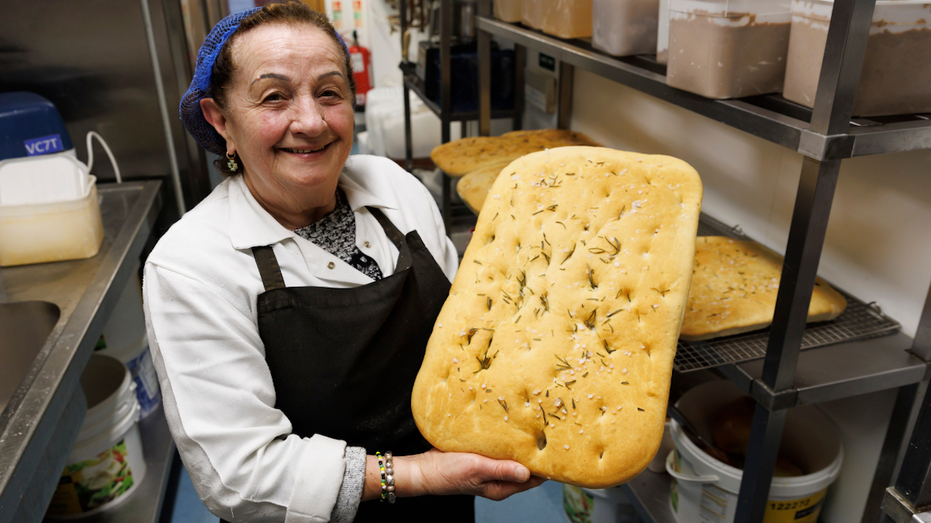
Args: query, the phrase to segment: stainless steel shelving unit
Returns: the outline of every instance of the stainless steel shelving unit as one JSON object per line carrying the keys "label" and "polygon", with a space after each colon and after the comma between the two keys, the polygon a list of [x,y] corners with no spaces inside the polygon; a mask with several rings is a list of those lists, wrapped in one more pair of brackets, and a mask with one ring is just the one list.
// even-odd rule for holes
{"label": "stainless steel shelving unit", "polygon": [[[738,523],[762,521],[786,414],[791,407],[895,388],[899,393],[862,522],[874,523],[879,516],[883,490],[889,485],[920,382],[928,378],[931,355],[931,293],[925,305],[916,339],[901,334],[837,344],[800,352],[811,294],[815,281],[841,161],[852,157],[931,148],[931,114],[853,120],[851,116],[875,0],[835,0],[814,110],[809,110],[775,95],[732,100],[712,100],[666,86],[664,67],[648,56],[618,58],[595,52],[587,42],[561,39],[518,25],[492,19],[490,0],[480,0],[478,26],[480,89],[480,135],[490,134],[490,43],[492,35],[512,41],[518,46],[534,48],[561,61],[558,126],[566,129],[571,119],[572,75],[578,67],[797,152],[804,156],[774,318],[763,360],[726,365],[718,369],[757,401],[744,476],[740,491],[736,519]],[[625,486],[646,521],[676,522],[668,504],[669,481],[653,474],[645,474]],[[913,474],[925,501],[931,499],[928,463],[931,459],[927,433],[919,443],[925,464]],[[927,423],[923,425],[931,431],[931,396],[925,402]]]}
{"label": "stainless steel shelving unit", "polygon": [[[451,126],[453,122],[461,122],[461,136],[466,137],[466,122],[479,120],[479,111],[453,112],[451,106],[451,72],[450,68],[453,25],[452,0],[440,0],[440,103],[427,97],[425,92],[418,87],[415,62],[404,61],[399,65],[403,76],[404,115],[405,133],[405,169],[411,173],[413,169],[413,158],[410,113],[410,92],[415,93],[441,120],[441,144],[451,141]],[[489,118],[513,118],[513,129],[520,130],[523,98],[523,81],[524,48],[515,49],[515,109],[506,111],[489,111]],[[444,173],[442,179],[442,211],[446,230],[450,230],[454,212],[452,201],[451,178]],[[405,35],[407,31],[407,2],[399,1],[401,29],[402,56],[404,56]],[[463,206],[463,215],[472,214]]]}
{"label": "stainless steel shelving unit", "polygon": [[[164,203],[160,180],[97,185],[105,238],[97,255],[88,259],[0,268],[0,302],[46,301],[59,307],[61,315],[28,373],[0,417],[0,523],[27,523],[41,520],[57,484],[87,409],[79,380],[105,325],[149,239]],[[153,466],[143,483],[157,482],[158,466]],[[147,459],[159,446],[145,449]]]}

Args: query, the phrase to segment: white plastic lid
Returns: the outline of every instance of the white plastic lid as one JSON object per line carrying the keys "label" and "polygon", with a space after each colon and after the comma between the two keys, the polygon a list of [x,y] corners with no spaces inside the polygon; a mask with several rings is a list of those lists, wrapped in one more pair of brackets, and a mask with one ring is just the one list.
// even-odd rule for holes
{"label": "white plastic lid", "polygon": [[791,12],[790,0],[670,0],[669,11],[693,14],[699,14],[707,16],[721,16],[729,18],[739,18],[750,15],[766,15],[787,14]]}
{"label": "white plastic lid", "polygon": [[89,176],[87,166],[66,152],[48,155],[11,159],[0,162],[0,205],[25,205],[51,202],[76,200],[84,197],[89,186]]}
{"label": "white plastic lid", "polygon": [[[902,25],[913,26],[918,25],[928,27],[931,22],[931,4],[926,0],[876,0],[872,21],[874,26],[870,33],[876,32],[877,26],[881,26],[888,30],[890,25]],[[824,21],[830,21],[835,0],[793,0],[791,7],[793,15]]]}

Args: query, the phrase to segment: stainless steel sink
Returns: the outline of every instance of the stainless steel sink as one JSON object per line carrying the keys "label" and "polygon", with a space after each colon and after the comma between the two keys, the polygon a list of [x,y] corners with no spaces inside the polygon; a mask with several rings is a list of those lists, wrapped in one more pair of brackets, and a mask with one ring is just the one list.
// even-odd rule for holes
{"label": "stainless steel sink", "polygon": [[25,376],[29,371],[60,316],[60,308],[54,304],[43,301],[22,301],[24,302],[0,303],[0,413],[5,408]]}

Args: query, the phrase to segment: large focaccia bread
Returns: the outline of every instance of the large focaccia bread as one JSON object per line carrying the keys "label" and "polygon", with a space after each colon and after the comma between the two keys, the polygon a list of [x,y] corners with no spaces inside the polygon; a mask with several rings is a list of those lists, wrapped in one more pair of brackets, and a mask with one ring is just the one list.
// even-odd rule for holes
{"label": "large focaccia bread", "polygon": [[[691,290],[681,332],[684,341],[698,341],[747,332],[767,327],[772,322],[783,262],[782,257],[757,242],[736,240],[724,237],[709,236],[697,238]],[[844,297],[818,277],[813,291],[807,322],[833,320],[845,310],[847,302]]]}
{"label": "large focaccia bread", "polygon": [[551,129],[527,131],[513,131],[497,137],[478,137],[466,138],[446,143],[434,148],[431,152],[431,160],[449,176],[459,176],[497,164],[504,165],[526,154],[550,148],[577,145],[599,145],[583,134],[574,131]]}
{"label": "large focaccia bread", "polygon": [[430,339],[412,394],[413,415],[420,430],[432,444],[443,451],[465,451],[523,462],[534,474],[572,484],[599,489],[624,482],[644,469],[657,451],[662,435],[673,360],[691,275],[702,190],[697,172],[676,158],[635,154],[594,147],[566,147],[528,155],[508,165],[498,177],[479,216],[476,229]]}

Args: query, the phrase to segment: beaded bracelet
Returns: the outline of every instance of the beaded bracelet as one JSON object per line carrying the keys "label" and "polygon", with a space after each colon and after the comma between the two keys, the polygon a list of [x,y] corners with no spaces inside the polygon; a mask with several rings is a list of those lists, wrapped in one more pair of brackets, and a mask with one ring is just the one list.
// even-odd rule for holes
{"label": "beaded bracelet", "polygon": [[384,456],[380,452],[376,452],[376,457],[378,461],[380,471],[381,491],[382,489],[380,502],[387,502],[392,504],[396,501],[394,477],[393,472],[393,455],[391,451],[387,451]]}

